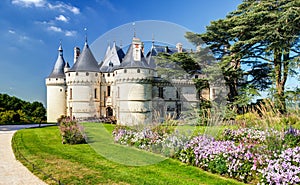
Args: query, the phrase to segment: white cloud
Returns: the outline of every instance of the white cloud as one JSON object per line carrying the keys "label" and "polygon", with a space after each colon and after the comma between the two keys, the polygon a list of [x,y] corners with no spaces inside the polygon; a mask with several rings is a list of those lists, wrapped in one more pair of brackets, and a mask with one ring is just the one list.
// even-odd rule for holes
{"label": "white cloud", "polygon": [[50,26],[47,28],[50,32],[51,31],[59,33],[63,33],[65,36],[70,37],[74,36],[78,33],[76,31],[72,30],[63,30],[62,28],[55,26]]}
{"label": "white cloud", "polygon": [[63,15],[58,15],[60,16],[55,17],[55,21],[56,20],[64,22],[68,22],[69,20],[69,18],[68,18]]}
{"label": "white cloud", "polygon": [[15,34],[16,33],[15,30],[10,29],[10,30],[7,31],[11,34]]}
{"label": "white cloud", "polygon": [[49,3],[47,4],[49,9],[54,10],[59,10],[61,12],[65,12],[67,10],[73,13],[74,14],[78,14],[80,13],[80,9],[74,6],[67,4],[66,4],[62,2],[58,2],[57,4],[53,4]]}
{"label": "white cloud", "polygon": [[74,36],[78,33],[77,32],[72,30],[70,31],[66,30],[68,31],[65,31],[65,36],[72,37],[70,36]]}
{"label": "white cloud", "polygon": [[48,30],[56,32],[63,32],[63,31],[60,27],[54,26],[50,26],[49,25]]}
{"label": "white cloud", "polygon": [[64,12],[68,11],[74,14],[80,14],[80,9],[76,7],[71,5],[72,4],[67,4],[61,1],[58,1],[54,3],[51,3],[46,0],[11,0],[11,2],[12,4],[24,7],[31,7],[31,6],[43,8],[47,8],[51,10],[57,10],[60,12]]}
{"label": "white cloud", "polygon": [[36,7],[44,7],[46,3],[46,1],[44,0],[12,0],[11,3],[17,5],[27,7],[35,6]]}

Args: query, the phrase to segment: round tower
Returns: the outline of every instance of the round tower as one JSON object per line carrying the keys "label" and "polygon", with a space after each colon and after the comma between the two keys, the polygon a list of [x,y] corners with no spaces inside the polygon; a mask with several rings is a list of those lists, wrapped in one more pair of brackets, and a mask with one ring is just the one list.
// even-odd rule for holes
{"label": "round tower", "polygon": [[66,115],[66,86],[64,69],[66,64],[64,59],[63,56],[63,51],[61,43],[60,44],[58,51],[58,56],[56,62],[52,71],[50,75],[46,78],[47,94],[47,122],[57,122],[57,118],[61,117],[62,115]]}
{"label": "round tower", "polygon": [[92,53],[86,40],[84,47],[78,58],[75,63],[66,73],[67,95],[66,94],[67,104],[67,116],[78,119],[86,119],[98,117],[100,116],[100,74],[98,64]]}
{"label": "round tower", "polygon": [[117,112],[117,116],[118,124],[125,125],[135,125],[151,123],[152,121],[152,83],[154,70],[150,67],[146,59],[143,54],[142,47],[142,43],[139,38],[134,37],[132,43],[129,48],[126,55],[123,60],[119,68],[115,72],[116,78]]}

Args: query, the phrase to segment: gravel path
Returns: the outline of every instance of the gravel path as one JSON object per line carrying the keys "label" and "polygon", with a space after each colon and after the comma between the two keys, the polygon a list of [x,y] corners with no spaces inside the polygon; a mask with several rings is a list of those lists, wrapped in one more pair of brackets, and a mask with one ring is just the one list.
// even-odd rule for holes
{"label": "gravel path", "polygon": [[15,129],[10,129],[12,128],[7,129],[6,127],[0,127],[0,185],[45,185],[47,184],[34,175],[24,166],[18,161],[17,161],[15,157],[11,146],[11,142],[13,135],[16,131]]}

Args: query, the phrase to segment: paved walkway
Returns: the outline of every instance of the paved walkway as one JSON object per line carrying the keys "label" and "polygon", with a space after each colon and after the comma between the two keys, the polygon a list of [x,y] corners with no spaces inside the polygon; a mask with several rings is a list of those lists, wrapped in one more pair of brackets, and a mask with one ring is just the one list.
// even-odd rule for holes
{"label": "paved walkway", "polygon": [[0,129],[0,185],[47,185],[44,182],[34,175],[24,166],[18,161],[15,158],[11,145],[11,140],[13,135],[16,131],[17,130],[22,128],[22,126],[1,126]]}

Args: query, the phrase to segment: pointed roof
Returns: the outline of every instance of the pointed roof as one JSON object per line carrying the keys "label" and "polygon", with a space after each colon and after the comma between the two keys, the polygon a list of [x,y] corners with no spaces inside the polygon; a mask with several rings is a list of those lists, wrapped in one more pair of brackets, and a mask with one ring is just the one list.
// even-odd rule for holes
{"label": "pointed roof", "polygon": [[58,56],[55,64],[53,69],[51,73],[48,77],[49,78],[61,78],[65,77],[64,68],[66,64],[64,59],[63,56],[63,52],[62,45],[60,42],[60,45],[58,49]]}
{"label": "pointed roof", "polygon": [[99,71],[98,67],[98,63],[92,53],[86,39],[84,47],[81,54],[80,53],[79,57],[76,62],[73,66],[69,71],[74,72],[97,72]]}
{"label": "pointed roof", "polygon": [[116,45],[115,41],[111,49],[110,46],[108,46],[105,57],[104,58],[103,62],[100,68],[100,71],[103,72],[110,72],[114,70],[114,68],[115,68],[121,64],[122,60],[123,59],[125,55],[122,49]]}
{"label": "pointed roof", "polygon": [[147,53],[146,58],[149,65],[152,69],[155,69],[156,67],[156,65],[154,57],[158,55],[158,53],[155,48],[154,44],[152,44],[151,50]]}
{"label": "pointed roof", "polygon": [[120,68],[150,68],[150,67],[145,57],[144,56],[142,51],[140,51],[141,59],[140,61],[134,61],[133,54],[133,44],[131,44],[121,64],[119,67]]}

